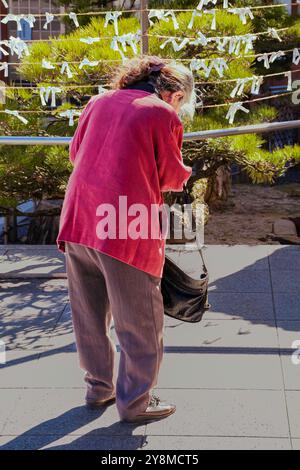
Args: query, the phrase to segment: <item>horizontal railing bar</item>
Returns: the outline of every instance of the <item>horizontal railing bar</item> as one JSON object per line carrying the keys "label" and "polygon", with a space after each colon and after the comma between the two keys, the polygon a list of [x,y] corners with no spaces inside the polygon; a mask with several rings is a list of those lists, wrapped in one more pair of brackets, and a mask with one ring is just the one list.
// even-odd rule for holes
{"label": "horizontal railing bar", "polygon": [[[245,134],[250,134],[254,133],[257,134],[279,130],[296,128],[300,127],[300,120],[294,120],[292,121],[275,122],[263,124],[257,124],[245,126],[222,129],[217,129],[202,131],[192,132],[184,134],[184,141],[193,141],[221,137]],[[72,137],[42,137],[20,136],[0,136],[0,145],[68,145]]]}

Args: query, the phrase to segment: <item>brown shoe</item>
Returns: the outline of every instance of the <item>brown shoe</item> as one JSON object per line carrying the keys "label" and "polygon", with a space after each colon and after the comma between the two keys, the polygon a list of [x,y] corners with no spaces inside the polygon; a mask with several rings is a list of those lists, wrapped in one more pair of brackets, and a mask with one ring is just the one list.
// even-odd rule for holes
{"label": "brown shoe", "polygon": [[110,398],[105,400],[94,400],[86,399],[86,407],[88,407],[90,409],[96,409],[108,406],[114,403],[115,403],[116,399],[115,395]]}
{"label": "brown shoe", "polygon": [[159,420],[168,417],[176,411],[176,406],[172,404],[168,404],[162,401],[157,396],[151,396],[149,404],[145,412],[141,413],[136,416],[132,418],[125,419],[123,420],[129,423],[142,423]]}

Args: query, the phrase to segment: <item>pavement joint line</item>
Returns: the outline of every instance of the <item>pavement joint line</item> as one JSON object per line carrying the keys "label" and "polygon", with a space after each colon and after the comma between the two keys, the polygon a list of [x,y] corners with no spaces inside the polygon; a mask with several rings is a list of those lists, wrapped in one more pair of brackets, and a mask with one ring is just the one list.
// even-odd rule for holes
{"label": "pavement joint line", "polygon": [[286,383],[285,385],[284,370],[282,360],[282,355],[280,351],[280,342],[278,329],[278,325],[275,300],[274,293],[273,279],[271,267],[270,258],[271,255],[268,256],[268,261],[270,280],[271,291],[272,301],[272,306],[274,314],[275,320],[276,332],[278,348],[278,351],[280,363],[281,376],[283,385],[283,395],[285,407],[288,426],[289,437],[291,448],[292,450],[293,448],[292,435],[291,431],[291,427],[288,408],[286,391],[285,389]]}

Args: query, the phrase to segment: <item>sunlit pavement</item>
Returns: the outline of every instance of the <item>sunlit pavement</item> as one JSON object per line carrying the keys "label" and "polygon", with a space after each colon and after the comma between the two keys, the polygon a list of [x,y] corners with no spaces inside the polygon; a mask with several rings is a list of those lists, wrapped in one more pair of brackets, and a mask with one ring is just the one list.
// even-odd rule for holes
{"label": "sunlit pavement", "polygon": [[[78,366],[69,307],[63,254],[59,253],[55,246],[9,246],[0,248],[0,269],[1,283],[0,296],[1,328],[0,339],[6,345],[6,364],[0,365],[0,449],[240,449],[300,449],[300,351],[296,351],[297,343],[300,350],[300,247],[272,245],[250,246],[207,246],[204,251],[210,275],[209,301],[213,305],[199,324],[186,324],[165,317],[165,354],[156,394],[177,405],[177,412],[169,418],[146,426],[127,425],[119,422],[115,406],[100,411],[88,411],[83,405],[85,392],[82,372]],[[201,269],[200,257],[195,251],[174,247],[169,253],[184,270],[196,277]]]}

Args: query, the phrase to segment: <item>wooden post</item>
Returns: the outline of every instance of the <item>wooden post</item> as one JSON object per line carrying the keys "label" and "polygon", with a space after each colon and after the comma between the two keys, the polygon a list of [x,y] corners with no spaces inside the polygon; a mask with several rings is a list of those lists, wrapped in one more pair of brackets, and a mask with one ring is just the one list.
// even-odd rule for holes
{"label": "wooden post", "polygon": [[140,20],[142,37],[141,50],[142,54],[148,54],[149,52],[149,39],[147,34],[149,27],[148,11],[146,11],[146,10],[148,6],[148,0],[141,0],[140,3],[140,10],[141,8],[140,16]]}

